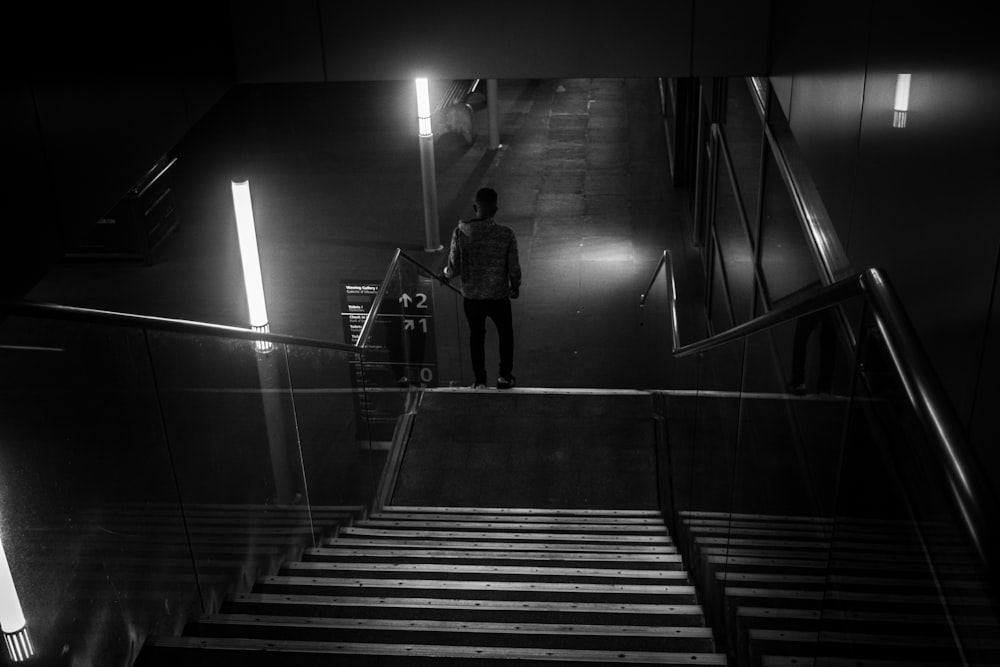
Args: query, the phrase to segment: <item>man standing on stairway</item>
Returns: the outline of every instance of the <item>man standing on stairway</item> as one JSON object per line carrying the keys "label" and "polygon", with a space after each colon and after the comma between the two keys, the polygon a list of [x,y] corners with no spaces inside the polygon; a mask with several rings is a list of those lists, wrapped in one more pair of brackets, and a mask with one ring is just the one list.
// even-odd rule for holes
{"label": "man standing on stairway", "polygon": [[475,388],[486,388],[487,379],[485,356],[486,318],[493,319],[499,338],[499,374],[496,385],[499,390],[515,387],[516,381],[512,373],[514,344],[511,299],[518,299],[521,282],[521,275],[516,237],[512,229],[495,222],[494,217],[498,209],[498,197],[495,190],[485,187],[478,190],[473,207],[476,216],[469,220],[461,220],[452,232],[448,261],[440,277],[446,281],[456,276],[461,277],[464,310],[470,331],[470,348]]}

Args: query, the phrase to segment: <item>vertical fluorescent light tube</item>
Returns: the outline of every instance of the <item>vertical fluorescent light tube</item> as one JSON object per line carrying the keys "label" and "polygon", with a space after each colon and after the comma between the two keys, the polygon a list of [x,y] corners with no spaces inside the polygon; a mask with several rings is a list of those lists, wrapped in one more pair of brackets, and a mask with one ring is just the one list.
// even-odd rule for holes
{"label": "vertical fluorescent light tube", "polygon": [[[237,182],[232,181],[232,190],[242,264],[251,328],[265,333],[269,331],[255,228],[249,185],[248,181]],[[271,342],[257,341],[257,349],[262,352],[270,351],[272,347]]]}
{"label": "vertical fluorescent light tube", "polygon": [[899,73],[897,77],[895,92],[893,123],[893,128],[905,128],[908,109],[910,91],[911,73]]}
{"label": "vertical fluorescent light tube", "polygon": [[29,659],[34,653],[26,625],[26,622],[16,590],[3,545],[0,539],[0,624],[9,656],[12,662],[20,662]]}
{"label": "vertical fluorescent light tube", "polygon": [[418,132],[420,136],[432,136],[428,80],[427,78],[415,78],[417,98]]}

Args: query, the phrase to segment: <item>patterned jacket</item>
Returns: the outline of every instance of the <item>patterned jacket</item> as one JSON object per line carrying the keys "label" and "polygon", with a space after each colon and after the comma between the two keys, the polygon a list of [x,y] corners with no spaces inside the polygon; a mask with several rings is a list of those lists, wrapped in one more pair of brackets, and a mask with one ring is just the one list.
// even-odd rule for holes
{"label": "patterned jacket", "polygon": [[460,221],[452,233],[448,263],[443,272],[448,278],[461,276],[463,297],[470,299],[502,299],[510,296],[512,291],[518,291],[521,284],[521,277],[516,236],[510,228],[496,223],[493,218]]}

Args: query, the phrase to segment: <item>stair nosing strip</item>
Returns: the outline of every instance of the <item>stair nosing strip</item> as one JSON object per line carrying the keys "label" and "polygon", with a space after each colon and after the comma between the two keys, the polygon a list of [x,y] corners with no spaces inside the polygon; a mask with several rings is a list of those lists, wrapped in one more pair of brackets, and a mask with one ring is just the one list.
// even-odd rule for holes
{"label": "stair nosing strip", "polygon": [[259,580],[264,584],[278,586],[306,586],[375,589],[389,588],[445,590],[508,591],[565,593],[577,594],[666,595],[695,595],[694,585],[599,584],[591,583],[566,584],[550,582],[499,582],[482,580],[404,579],[375,579],[348,577],[319,577],[272,575]]}
{"label": "stair nosing strip", "polygon": [[359,562],[334,562],[298,561],[285,564],[284,570],[364,570],[386,572],[434,572],[481,573],[485,576],[498,574],[509,575],[520,575],[600,577],[611,578],[644,578],[687,579],[688,575],[685,570],[668,570],[609,568],[583,568],[477,565],[371,563]]}
{"label": "stair nosing strip", "polygon": [[578,601],[574,602],[555,602],[543,600],[485,600],[477,599],[375,596],[368,597],[356,596],[342,596],[334,597],[323,595],[272,593],[247,593],[236,596],[235,600],[240,603],[273,605],[302,604],[331,607],[383,607],[406,608],[464,609],[480,611],[524,611],[582,613],[612,613],[678,615],[703,615],[703,607],[696,603],[655,603]]}
{"label": "stair nosing strip", "polygon": [[442,645],[412,644],[382,644],[339,642],[315,642],[288,640],[254,640],[243,638],[216,638],[210,643],[203,638],[191,638],[167,636],[154,636],[147,640],[148,645],[163,647],[187,647],[198,642],[201,650],[245,650],[282,652],[339,653],[445,658],[496,658],[533,660],[542,659],[583,662],[595,662],[600,664],[619,663],[693,664],[726,665],[724,653],[679,652],[603,651],[596,650],[489,647],[457,647]]}
{"label": "stair nosing strip", "polygon": [[294,616],[237,613],[233,614],[216,614],[198,619],[198,624],[242,624],[287,625],[321,628],[414,630],[419,631],[445,631],[497,633],[556,634],[576,633],[596,635],[608,635],[651,636],[669,638],[713,638],[712,629],[705,626],[620,625],[604,624],[508,622],[459,621],[392,619],[317,618],[309,616]]}

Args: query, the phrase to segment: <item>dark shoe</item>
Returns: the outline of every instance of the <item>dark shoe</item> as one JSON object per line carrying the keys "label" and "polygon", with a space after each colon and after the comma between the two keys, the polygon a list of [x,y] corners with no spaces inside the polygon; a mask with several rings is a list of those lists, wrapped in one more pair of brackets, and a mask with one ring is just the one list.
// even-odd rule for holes
{"label": "dark shoe", "polygon": [[498,377],[496,385],[497,389],[503,390],[513,388],[516,384],[516,379],[512,374],[509,379],[504,377]]}
{"label": "dark shoe", "polygon": [[794,395],[802,396],[806,394],[806,387],[804,383],[794,384],[790,382],[787,386],[787,392]]}
{"label": "dark shoe", "polygon": [[485,382],[473,382],[468,388],[476,390],[481,389],[486,389],[486,385]]}

